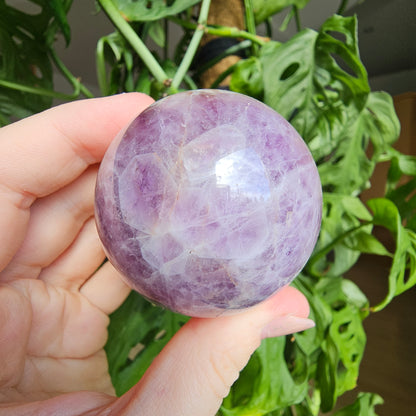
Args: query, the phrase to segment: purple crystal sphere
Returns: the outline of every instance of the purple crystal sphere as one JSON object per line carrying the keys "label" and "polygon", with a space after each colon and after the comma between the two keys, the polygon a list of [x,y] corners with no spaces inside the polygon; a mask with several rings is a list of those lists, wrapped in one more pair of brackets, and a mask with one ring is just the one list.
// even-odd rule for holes
{"label": "purple crystal sphere", "polygon": [[124,276],[128,285],[153,302],[185,315],[211,317],[241,310],[261,302],[292,281],[305,265],[314,248],[321,224],[322,204],[321,184],[315,163],[305,143],[291,125],[271,108],[252,98],[236,93],[218,90],[196,90],[176,94],[157,101],[140,114],[112,143],[103,160],[98,173],[95,204],[97,228],[109,260]]}

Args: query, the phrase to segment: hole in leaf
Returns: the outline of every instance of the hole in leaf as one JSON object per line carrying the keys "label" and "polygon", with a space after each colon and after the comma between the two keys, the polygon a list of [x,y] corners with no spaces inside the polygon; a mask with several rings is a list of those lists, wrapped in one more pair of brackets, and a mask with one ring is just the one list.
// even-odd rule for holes
{"label": "hole in leaf", "polygon": [[318,166],[326,162],[327,160],[327,156],[323,156],[316,160],[316,163]]}
{"label": "hole in leaf", "polygon": [[345,44],[347,44],[347,36],[343,33],[336,31],[326,31],[327,34],[331,36],[335,39],[340,41]]}
{"label": "hole in leaf", "polygon": [[359,354],[355,353],[351,355],[351,362],[354,362],[352,363],[356,362],[359,356]]}
{"label": "hole in leaf", "polygon": [[351,322],[351,321],[340,325],[338,328],[338,332],[341,334],[342,334],[348,331],[349,326]]}
{"label": "hole in leaf", "polygon": [[330,203],[328,203],[326,207],[326,217],[330,217],[332,209],[332,206],[334,206]]}
{"label": "hole in leaf", "polygon": [[339,155],[341,156],[334,157],[332,161],[331,160],[332,165],[335,165],[341,162],[342,162],[343,158],[344,160],[344,155]]}
{"label": "hole in leaf", "polygon": [[147,1],[146,6],[147,9],[151,9],[152,7],[152,1],[148,0],[150,1]]}
{"label": "hole in leaf", "polygon": [[130,350],[128,354],[128,359],[132,361],[134,361],[137,356],[144,350],[146,346],[144,344],[140,343],[139,343],[130,349]]}
{"label": "hole in leaf", "polygon": [[152,329],[148,331],[144,337],[142,337],[141,342],[142,343],[146,345],[150,344],[155,340],[160,339],[166,334],[162,333],[165,331],[157,328],[152,328]]}
{"label": "hole in leaf", "polygon": [[32,65],[31,67],[31,71],[34,76],[39,79],[42,79],[43,77],[43,75],[41,69],[36,65]]}
{"label": "hole in leaf", "polygon": [[331,102],[335,101],[339,99],[340,94],[339,90],[336,89],[329,85],[328,85],[324,87],[324,89],[326,92],[324,100],[321,105],[328,103],[326,102]]}
{"label": "hole in leaf", "polygon": [[294,75],[300,66],[300,64],[296,62],[291,64],[283,71],[283,72],[280,77],[280,80],[283,81]]}
{"label": "hole in leaf", "polygon": [[331,86],[331,85],[327,85],[323,88],[327,91],[338,93],[338,90]]}
{"label": "hole in leaf", "polygon": [[17,25],[17,29],[18,28],[20,32],[19,35],[23,36],[23,37],[25,36],[30,39],[33,40],[35,40],[35,38],[33,34],[27,29],[25,27],[21,25]]}
{"label": "hole in leaf", "polygon": [[296,117],[299,112],[299,108],[297,106],[292,112],[288,118],[288,122],[291,123],[295,117]]}
{"label": "hole in leaf", "polygon": [[14,42],[16,46],[18,46],[22,45],[23,42],[22,41],[20,38],[14,35],[13,34],[12,39]]}
{"label": "hole in leaf", "polygon": [[374,146],[372,142],[368,143],[368,141],[367,137],[363,136],[362,143],[363,150],[364,149],[366,149],[366,155],[370,161],[373,157],[374,153]]}
{"label": "hole in leaf", "polygon": [[284,355],[288,371],[289,371],[292,378],[295,383],[302,383],[305,378],[306,365],[305,367],[302,354],[294,340],[286,336],[286,341],[284,351]]}
{"label": "hole in leaf", "polygon": [[352,67],[344,60],[345,59],[338,54],[332,53],[330,55],[332,58],[341,69],[348,74],[353,77],[358,78],[357,74],[356,73]]}
{"label": "hole in leaf", "polygon": [[339,375],[343,374],[347,372],[347,369],[342,360],[341,359],[338,363],[337,370],[338,375]]}
{"label": "hole in leaf", "polygon": [[294,368],[295,351],[294,346],[295,348],[295,345],[287,339],[285,345],[284,353],[285,359],[286,360],[289,371]]}
{"label": "hole in leaf", "polygon": [[340,311],[346,307],[346,302],[342,300],[337,300],[331,304],[331,308],[335,311]]}
{"label": "hole in leaf", "polygon": [[164,329],[161,330],[156,334],[154,338],[155,340],[159,340],[163,338],[166,334],[168,332]]}
{"label": "hole in leaf", "polygon": [[40,14],[42,11],[42,7],[39,5],[31,1],[26,0],[22,0],[18,2],[14,0],[6,0],[5,2],[7,6],[11,7],[27,14],[34,15]]}
{"label": "hole in leaf", "polygon": [[323,188],[323,192],[331,193],[334,192],[335,188],[334,184],[325,184],[327,185],[323,185],[322,190]]}
{"label": "hole in leaf", "polygon": [[403,285],[407,285],[409,281],[413,276],[414,272],[413,270],[410,270],[409,264],[408,264],[404,272],[403,279]]}
{"label": "hole in leaf", "polygon": [[336,251],[332,250],[330,252],[326,254],[326,260],[331,263],[333,263],[335,260],[335,252]]}

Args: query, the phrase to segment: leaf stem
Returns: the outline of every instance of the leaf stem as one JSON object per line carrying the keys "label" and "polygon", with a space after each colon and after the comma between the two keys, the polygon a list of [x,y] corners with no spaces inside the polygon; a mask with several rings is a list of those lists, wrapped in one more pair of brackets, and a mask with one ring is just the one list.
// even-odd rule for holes
{"label": "leaf stem", "polygon": [[163,47],[164,60],[167,60],[169,55],[169,23],[168,19],[164,19],[163,23],[164,27],[165,41]]}
{"label": "leaf stem", "polygon": [[104,52],[106,37],[103,37],[98,40],[96,50],[96,71],[97,75],[98,83],[100,90],[103,95],[107,95],[109,90],[107,83],[107,74],[105,64],[105,59]]}
{"label": "leaf stem", "polygon": [[101,6],[107,15],[116,27],[143,61],[156,80],[165,85],[169,78],[158,62],[128,22],[124,19],[119,11],[111,0],[98,0]]}
{"label": "leaf stem", "polygon": [[307,269],[311,271],[314,276],[316,275],[313,270],[313,267],[318,260],[329,253],[335,246],[348,237],[360,229],[373,223],[370,221],[368,222],[366,221],[357,226],[354,227],[337,236],[335,239],[312,255],[309,260],[307,265]]}
{"label": "leaf stem", "polygon": [[245,14],[245,19],[246,27],[248,32],[254,35],[256,35],[256,30],[255,19],[253,11],[253,7],[252,0],[244,0]]}
{"label": "leaf stem", "polygon": [[198,24],[183,58],[172,80],[171,89],[174,93],[179,87],[183,80],[191,65],[201,40],[204,34],[207,22],[208,16],[211,0],[203,0],[201,6],[200,12],[198,20]]}
{"label": "leaf stem", "polygon": [[[235,27],[221,26],[205,25],[203,29],[204,29],[204,33],[216,36],[223,37],[239,38],[251,40],[253,42],[260,45],[263,45],[270,41],[270,38],[252,34],[244,30],[241,30]],[[176,17],[172,16],[168,19],[186,29],[190,29],[193,30],[197,28],[197,24],[188,21],[184,21]]]}
{"label": "leaf stem", "polygon": [[291,405],[290,408],[290,409],[292,416],[298,416],[298,415],[295,405]]}
{"label": "leaf stem", "polygon": [[[252,0],[244,0],[245,18],[246,29],[251,35],[256,36],[256,27],[254,14],[253,9],[253,5]],[[254,55],[257,55],[258,46],[256,43],[252,43],[252,51]]]}
{"label": "leaf stem", "polygon": [[265,20],[264,23],[266,31],[266,34],[268,38],[272,38],[273,34],[273,25],[272,20],[273,19],[269,18]]}
{"label": "leaf stem", "polygon": [[295,21],[297,32],[299,32],[301,31],[301,27],[300,16],[299,10],[297,6],[293,6],[294,15],[295,19]]}
{"label": "leaf stem", "polygon": [[196,90],[194,89],[198,89],[198,87],[197,85],[191,77],[187,74],[184,77],[184,82],[186,82],[190,88],[191,89]]}
{"label": "leaf stem", "polygon": [[79,79],[74,76],[71,72],[65,65],[56,53],[56,52],[53,48],[49,48],[49,52],[56,66],[65,77],[71,84],[75,90],[71,96],[76,99],[79,96],[80,92],[89,98],[93,98],[94,94],[83,84],[81,83]]}
{"label": "leaf stem", "polygon": [[338,16],[339,15],[342,15],[345,11],[348,5],[349,0],[342,0],[340,5],[337,11]]}
{"label": "leaf stem", "polygon": [[0,87],[3,87],[23,92],[43,96],[59,99],[66,100],[73,100],[77,98],[79,94],[67,94],[46,89],[42,88],[34,87],[0,79]]}
{"label": "leaf stem", "polygon": [[79,97],[80,93],[89,98],[95,97],[94,96],[85,85],[81,83],[79,79],[74,76],[61,60],[54,49],[51,46],[48,51],[54,63],[59,70],[70,83],[74,89],[74,90],[71,94],[63,93],[43,88],[35,87],[5,80],[0,80],[0,86],[18,91],[52,98],[67,101],[75,100]]}

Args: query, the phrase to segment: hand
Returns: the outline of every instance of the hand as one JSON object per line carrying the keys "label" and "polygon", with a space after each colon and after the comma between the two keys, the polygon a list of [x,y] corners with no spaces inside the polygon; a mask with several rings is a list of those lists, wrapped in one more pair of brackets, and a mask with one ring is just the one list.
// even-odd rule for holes
{"label": "hand", "polygon": [[212,319],[191,319],[175,336],[153,363],[140,382],[120,398],[115,398],[103,348],[107,338],[108,315],[124,301],[129,291],[114,268],[108,262],[100,269],[105,256],[95,228],[93,213],[94,190],[97,167],[113,137],[153,100],[143,94],[133,93],[104,98],[80,101],[57,107],[1,129],[0,134],[0,289],[0,414],[5,415],[96,415],[103,414],[126,415],[215,415],[224,397],[262,338],[292,333],[314,326],[307,318],[309,309],[306,299],[295,289],[288,287],[261,304],[235,316]]}

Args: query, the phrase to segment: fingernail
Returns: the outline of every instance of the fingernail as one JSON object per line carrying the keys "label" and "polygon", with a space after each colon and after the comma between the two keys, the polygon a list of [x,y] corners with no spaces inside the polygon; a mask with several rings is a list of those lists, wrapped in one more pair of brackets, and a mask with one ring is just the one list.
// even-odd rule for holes
{"label": "fingernail", "polygon": [[261,334],[262,339],[280,336],[286,335],[306,330],[311,328],[315,326],[315,322],[311,319],[298,317],[293,315],[287,315],[278,317],[264,327]]}

